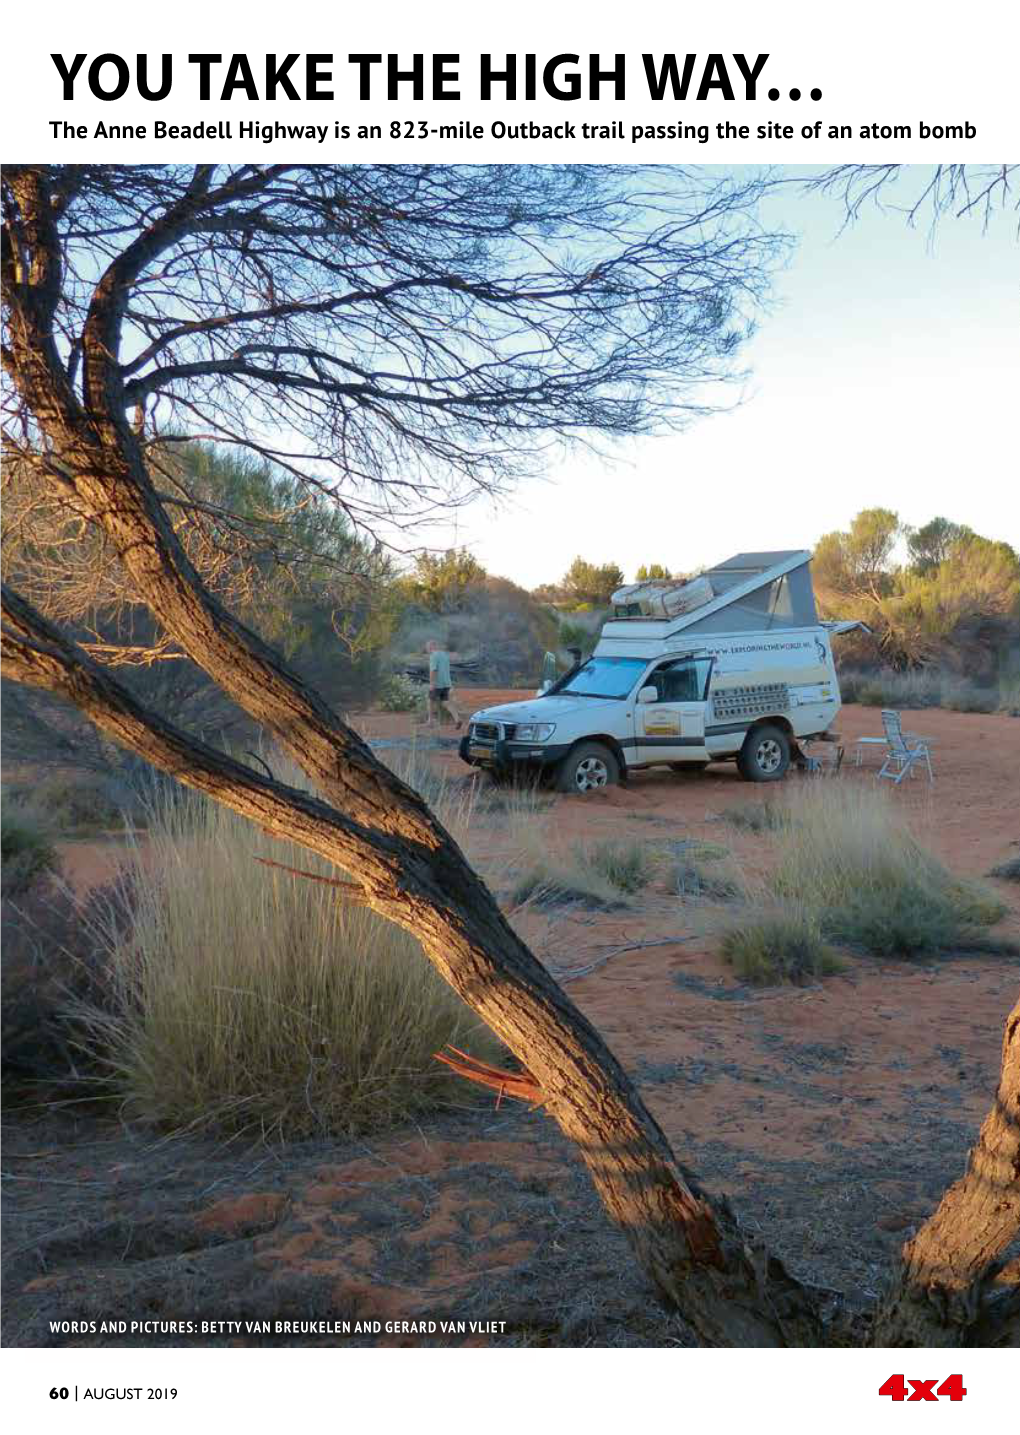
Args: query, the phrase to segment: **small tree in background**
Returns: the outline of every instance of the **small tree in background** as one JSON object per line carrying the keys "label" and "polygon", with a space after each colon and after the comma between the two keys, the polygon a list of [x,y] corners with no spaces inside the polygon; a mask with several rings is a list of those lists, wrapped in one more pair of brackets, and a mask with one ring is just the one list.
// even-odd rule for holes
{"label": "small tree in background", "polygon": [[907,546],[912,568],[922,576],[946,561],[955,545],[972,532],[964,525],[956,524],[943,517],[937,516],[919,528],[906,530]]}
{"label": "small tree in background", "polygon": [[[907,530],[911,563],[900,568],[891,560],[897,535],[903,532],[896,514],[884,509],[869,509],[857,515],[848,531],[826,534],[817,542],[813,564],[816,592],[823,617],[858,618],[869,625],[887,662],[902,669],[949,660],[958,668],[977,661],[987,682],[996,660],[994,652],[967,654],[964,650],[974,646],[973,622],[985,620],[990,624],[985,643],[1001,643],[1003,650],[1017,642],[1009,627],[1020,601],[1020,558],[1008,544],[983,538],[964,526],[939,517],[915,530]],[[859,644],[844,650],[866,658],[866,650]]]}
{"label": "small tree in background", "polygon": [[561,581],[561,587],[566,597],[577,605],[588,604],[594,607],[606,607],[611,600],[612,593],[624,584],[623,571],[614,563],[596,565],[577,556]]}
{"label": "small tree in background", "polygon": [[663,580],[670,580],[673,576],[670,570],[662,564],[654,563],[648,565],[642,565],[637,569],[635,582]]}
{"label": "small tree in background", "polygon": [[466,592],[486,578],[486,572],[482,566],[466,548],[448,550],[442,554],[422,553],[416,557],[413,571],[404,581],[405,590],[412,601],[427,610],[438,614],[456,612],[463,608]]}

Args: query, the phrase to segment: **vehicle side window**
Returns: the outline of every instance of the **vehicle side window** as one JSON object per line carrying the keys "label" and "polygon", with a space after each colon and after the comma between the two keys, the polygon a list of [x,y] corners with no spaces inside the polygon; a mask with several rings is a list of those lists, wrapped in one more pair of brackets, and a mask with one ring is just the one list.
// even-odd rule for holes
{"label": "vehicle side window", "polygon": [[662,665],[646,679],[646,685],[653,685],[657,688],[659,702],[693,702],[704,701],[711,667],[711,658],[673,660]]}

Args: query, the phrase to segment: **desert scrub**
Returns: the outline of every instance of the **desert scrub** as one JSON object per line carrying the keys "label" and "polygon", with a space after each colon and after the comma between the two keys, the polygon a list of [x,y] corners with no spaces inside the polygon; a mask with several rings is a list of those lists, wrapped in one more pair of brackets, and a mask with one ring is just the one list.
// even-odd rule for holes
{"label": "desert scrub", "polygon": [[805,984],[840,970],[842,965],[837,956],[824,940],[817,917],[805,911],[778,911],[749,916],[732,926],[724,935],[721,948],[723,956],[741,979],[753,985]]}
{"label": "desert scrub", "polygon": [[78,772],[66,774],[51,774],[32,788],[31,801],[53,830],[78,835],[85,835],[111,829],[121,829],[139,815],[137,797],[127,784],[112,776]]}
{"label": "desert scrub", "polygon": [[628,899],[652,880],[655,858],[645,845],[635,842],[606,841],[575,845],[568,853],[558,854],[532,834],[528,834],[522,859],[512,890],[512,905],[519,906],[529,901],[539,905],[580,905],[595,909],[613,909],[628,905]]}
{"label": "desert scrub", "polygon": [[776,893],[816,913],[821,932],[828,940],[859,948],[877,955],[904,955],[989,945],[980,932],[998,921],[1007,909],[997,896],[978,883],[956,877],[918,842],[883,790],[827,782],[799,789],[789,800],[790,823],[781,840],[773,884]]}
{"label": "desert scrub", "polygon": [[758,832],[779,831],[789,823],[788,809],[777,803],[757,801],[725,809],[721,815],[726,822],[740,830]]}
{"label": "desert scrub", "polygon": [[57,857],[46,818],[28,803],[4,793],[0,807],[0,856],[2,860],[2,891],[4,896],[16,896],[26,891],[44,874],[56,869]]}
{"label": "desert scrub", "polygon": [[935,708],[973,713],[1011,712],[1011,697],[1015,697],[1007,681],[996,686],[982,685],[956,675],[936,669],[919,669],[903,673],[888,671],[852,674],[840,679],[843,702],[855,702],[865,705],[908,710]]}
{"label": "desert scrub", "polygon": [[105,1001],[77,1013],[87,1030],[83,1043],[127,1111],[164,1129],[208,1128],[288,1139],[320,1134],[350,1135],[379,1129],[447,1103],[467,1101],[466,1088],[432,1057],[448,1042],[489,1059],[499,1055],[496,1041],[433,969],[410,934],[361,906],[342,900],[335,889],[259,864],[259,856],[332,877],[336,870],[302,848],[268,838],[243,819],[205,799],[191,797],[154,808],[144,849],[134,843],[127,874],[134,887],[133,911],[127,921],[110,906],[92,920],[103,951],[108,989]]}
{"label": "desert scrub", "polygon": [[409,712],[425,709],[426,701],[423,689],[402,674],[394,674],[385,679],[380,688],[378,702],[378,706],[383,710],[389,712]]}
{"label": "desert scrub", "polygon": [[744,885],[739,870],[730,857],[727,849],[710,843],[689,842],[682,845],[676,853],[674,868],[674,881],[680,898],[711,901],[728,901],[744,894]]}
{"label": "desert scrub", "polygon": [[654,874],[655,856],[646,844],[636,841],[607,841],[582,845],[574,850],[579,864],[588,867],[601,875],[619,892],[629,895],[637,893],[649,884]]}

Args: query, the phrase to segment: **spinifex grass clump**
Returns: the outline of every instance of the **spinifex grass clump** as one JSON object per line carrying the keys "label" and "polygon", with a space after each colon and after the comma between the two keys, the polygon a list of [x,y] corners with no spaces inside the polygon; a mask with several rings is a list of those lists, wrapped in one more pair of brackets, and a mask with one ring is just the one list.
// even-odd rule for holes
{"label": "spinifex grass clump", "polygon": [[512,891],[512,901],[516,906],[530,901],[540,906],[577,905],[611,910],[628,904],[628,899],[647,885],[654,875],[655,857],[645,844],[610,840],[576,845],[567,853],[558,853],[531,833],[523,834],[521,859]]}
{"label": "spinifex grass clump", "polygon": [[804,984],[840,970],[842,964],[823,938],[817,917],[802,910],[792,908],[744,918],[727,931],[722,941],[722,954],[742,979],[753,985],[768,985],[782,983]]}
{"label": "spinifex grass clump", "polygon": [[778,802],[755,801],[725,809],[722,814],[723,819],[736,828],[756,832],[767,832],[780,830],[789,823],[789,815],[786,807]]}
{"label": "spinifex grass clump", "polygon": [[575,855],[579,864],[588,866],[601,875],[618,891],[628,895],[636,893],[648,885],[654,875],[655,857],[648,845],[638,841],[608,840],[600,842],[582,845],[575,849]]}
{"label": "spinifex grass clump", "polygon": [[777,893],[816,914],[821,934],[829,940],[860,948],[878,955],[906,955],[987,944],[980,933],[1005,915],[1005,905],[979,883],[955,877],[917,841],[884,791],[834,783],[817,783],[793,793],[788,804],[790,823],[781,839],[773,886]]}
{"label": "spinifex grass clump", "polygon": [[711,843],[687,842],[677,849],[674,874],[677,890],[681,898],[717,902],[729,901],[744,894],[745,886],[740,871],[725,848]]}
{"label": "spinifex grass clump", "polygon": [[498,1059],[497,1043],[428,963],[412,936],[375,914],[340,898],[336,889],[259,864],[257,855],[335,878],[337,871],[301,848],[266,838],[250,824],[210,801],[190,798],[154,807],[145,846],[136,848],[131,866],[135,896],[131,921],[99,918],[110,987],[106,1003],[86,1014],[89,1044],[130,1111],[170,1129],[204,1126],[291,1138],[326,1133],[346,1135],[378,1129],[453,1100],[466,1101],[466,1088],[432,1057],[448,1042],[489,1060]]}

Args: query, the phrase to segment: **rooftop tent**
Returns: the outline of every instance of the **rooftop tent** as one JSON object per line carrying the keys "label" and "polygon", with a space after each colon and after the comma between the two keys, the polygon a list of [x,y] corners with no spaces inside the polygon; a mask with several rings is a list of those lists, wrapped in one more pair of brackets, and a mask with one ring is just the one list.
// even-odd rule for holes
{"label": "rooftop tent", "polygon": [[818,621],[809,568],[811,554],[803,550],[738,554],[706,572],[716,597],[712,602],[682,618],[671,631],[695,634],[761,632],[817,625]]}

